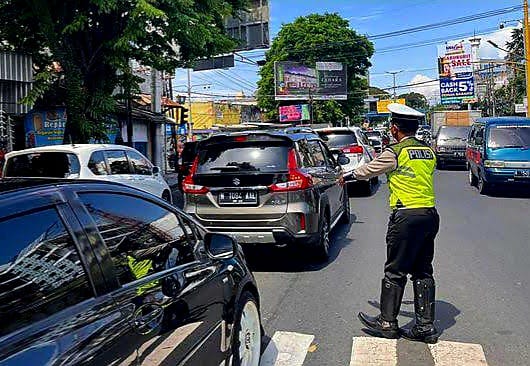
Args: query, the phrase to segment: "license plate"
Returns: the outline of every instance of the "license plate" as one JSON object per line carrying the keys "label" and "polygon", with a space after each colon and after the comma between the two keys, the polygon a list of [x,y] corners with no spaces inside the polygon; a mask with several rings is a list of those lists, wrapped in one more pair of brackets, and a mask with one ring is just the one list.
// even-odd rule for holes
{"label": "license plate", "polygon": [[524,169],[520,170],[516,170],[514,176],[517,178],[530,178],[530,169]]}
{"label": "license plate", "polygon": [[457,157],[464,157],[464,152],[454,152],[454,156]]}
{"label": "license plate", "polygon": [[229,192],[221,192],[218,197],[218,201],[220,205],[257,205],[258,201],[258,193],[254,191],[231,191]]}

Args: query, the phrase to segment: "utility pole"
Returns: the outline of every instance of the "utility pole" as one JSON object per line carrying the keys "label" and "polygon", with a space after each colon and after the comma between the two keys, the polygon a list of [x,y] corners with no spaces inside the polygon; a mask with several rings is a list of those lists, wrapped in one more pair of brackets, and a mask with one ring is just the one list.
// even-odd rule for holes
{"label": "utility pole", "polygon": [[530,117],[530,61],[529,63],[530,57],[530,28],[528,24],[528,0],[524,0],[523,3],[524,17],[523,21],[524,27],[524,48],[525,54],[524,56],[525,60],[524,65],[525,63],[526,77],[526,117]]}
{"label": "utility pole", "polygon": [[192,114],[191,93],[192,86],[191,83],[191,70],[189,67],[187,70],[187,84],[188,104],[189,119],[188,128],[188,141],[192,141],[193,137],[193,130],[192,132],[193,127]]}
{"label": "utility pole", "polygon": [[313,123],[313,97],[311,92],[311,88],[309,88],[308,91],[309,99],[310,117],[310,125],[314,124]]}
{"label": "utility pole", "polygon": [[396,75],[404,71],[405,70],[401,70],[397,71],[388,71],[385,73],[392,75],[393,77],[393,101],[396,102],[397,95],[396,92],[397,87],[396,86]]}

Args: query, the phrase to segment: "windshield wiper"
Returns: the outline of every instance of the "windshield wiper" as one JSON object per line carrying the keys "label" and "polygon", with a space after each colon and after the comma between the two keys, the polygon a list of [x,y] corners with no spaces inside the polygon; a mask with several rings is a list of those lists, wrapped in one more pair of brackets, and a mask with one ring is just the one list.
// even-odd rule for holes
{"label": "windshield wiper", "polygon": [[260,169],[255,167],[248,162],[244,162],[240,163],[236,162],[231,162],[226,165],[227,166],[221,167],[214,167],[209,169],[212,170],[219,170],[221,171],[226,170],[241,171],[239,170],[256,171],[260,171]]}

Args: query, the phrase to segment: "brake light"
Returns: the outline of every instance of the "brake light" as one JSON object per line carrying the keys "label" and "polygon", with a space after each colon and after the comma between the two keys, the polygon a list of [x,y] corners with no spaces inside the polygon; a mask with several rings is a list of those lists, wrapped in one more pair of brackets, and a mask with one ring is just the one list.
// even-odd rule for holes
{"label": "brake light", "polygon": [[196,157],[188,174],[183,181],[182,188],[184,193],[193,194],[205,194],[209,192],[208,187],[196,184],[193,179],[194,174],[197,170],[199,159],[200,158]]}
{"label": "brake light", "polygon": [[308,174],[303,172],[299,169],[296,154],[294,149],[291,149],[288,154],[288,177],[286,182],[278,183],[273,184],[269,186],[269,190],[275,192],[281,192],[301,190],[309,188],[313,186],[312,177]]}
{"label": "brake light", "polygon": [[341,150],[345,153],[352,154],[363,154],[364,150],[362,146],[360,145],[350,145],[350,146],[342,148]]}
{"label": "brake light", "polygon": [[246,142],[248,140],[247,136],[235,136],[234,138],[234,142]]}

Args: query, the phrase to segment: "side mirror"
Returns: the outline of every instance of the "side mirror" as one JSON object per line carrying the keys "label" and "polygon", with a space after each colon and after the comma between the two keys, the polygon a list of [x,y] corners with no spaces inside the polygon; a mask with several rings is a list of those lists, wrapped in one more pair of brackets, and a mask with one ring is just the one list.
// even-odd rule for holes
{"label": "side mirror", "polygon": [[337,163],[342,166],[345,165],[349,164],[351,160],[346,156],[342,154],[343,155],[339,155],[336,160],[337,160]]}
{"label": "side mirror", "polygon": [[206,233],[204,238],[204,242],[206,251],[212,258],[217,259],[228,259],[232,258],[235,254],[237,250],[237,244],[235,240],[231,237],[227,235],[223,234],[215,233]]}
{"label": "side mirror", "polygon": [[159,174],[160,172],[160,168],[157,166],[153,166],[152,169],[152,174],[155,175]]}

